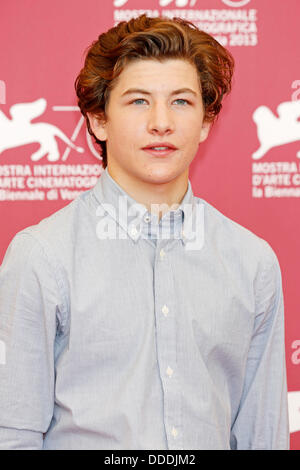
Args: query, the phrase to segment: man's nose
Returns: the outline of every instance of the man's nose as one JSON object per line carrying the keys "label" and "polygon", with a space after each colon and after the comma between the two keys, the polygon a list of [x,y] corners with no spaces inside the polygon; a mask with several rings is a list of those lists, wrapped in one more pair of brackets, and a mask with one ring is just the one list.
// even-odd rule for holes
{"label": "man's nose", "polygon": [[148,128],[149,132],[155,131],[161,134],[163,134],[169,131],[174,131],[174,122],[173,118],[172,113],[167,104],[161,103],[157,103],[152,105],[149,113]]}

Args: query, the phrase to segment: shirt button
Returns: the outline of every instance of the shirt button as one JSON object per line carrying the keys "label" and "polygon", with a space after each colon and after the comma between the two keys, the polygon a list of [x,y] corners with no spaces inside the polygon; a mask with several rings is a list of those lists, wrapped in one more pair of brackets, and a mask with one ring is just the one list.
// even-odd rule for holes
{"label": "shirt button", "polygon": [[173,369],[168,366],[167,370],[166,371],[167,374],[170,378],[173,374]]}
{"label": "shirt button", "polygon": [[178,433],[177,429],[174,427],[173,427],[171,431],[171,433],[174,438],[177,437]]}
{"label": "shirt button", "polygon": [[147,224],[151,219],[149,215],[145,215],[144,218],[144,220]]}
{"label": "shirt button", "polygon": [[162,248],[160,251],[160,257],[162,260],[165,256],[165,252]]}
{"label": "shirt button", "polygon": [[132,227],[131,230],[131,234],[134,236],[136,236],[138,232],[136,228],[134,227]]}
{"label": "shirt button", "polygon": [[166,316],[168,315],[169,310],[167,306],[165,304],[162,309],[162,313]]}

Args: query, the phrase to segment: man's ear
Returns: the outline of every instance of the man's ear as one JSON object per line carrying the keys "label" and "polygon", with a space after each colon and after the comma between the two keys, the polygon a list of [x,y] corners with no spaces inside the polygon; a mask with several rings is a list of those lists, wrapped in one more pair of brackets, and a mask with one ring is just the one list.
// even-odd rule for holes
{"label": "man's ear", "polygon": [[87,113],[91,129],[96,137],[101,141],[107,141],[106,125],[106,121],[104,117],[104,112],[100,115],[91,113]]}
{"label": "man's ear", "polygon": [[202,127],[200,133],[200,138],[199,143],[204,142],[208,136],[212,123],[211,121],[204,120],[202,124]]}

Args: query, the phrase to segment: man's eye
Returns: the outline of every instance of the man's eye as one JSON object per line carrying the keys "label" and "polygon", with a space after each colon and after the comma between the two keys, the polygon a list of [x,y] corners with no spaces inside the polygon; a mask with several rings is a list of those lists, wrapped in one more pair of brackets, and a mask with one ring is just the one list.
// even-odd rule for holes
{"label": "man's eye", "polygon": [[[146,100],[141,98],[140,99],[136,99],[131,102],[132,103],[137,104],[141,104],[141,102],[145,102]],[[181,102],[179,103],[185,105],[189,103],[187,100],[183,99],[176,99],[175,102]]]}
{"label": "man's eye", "polygon": [[131,103],[138,103],[136,102],[146,101],[143,99],[136,99]]}
{"label": "man's eye", "polygon": [[184,99],[178,99],[174,101],[177,101],[184,102],[184,104],[188,104],[188,101]]}

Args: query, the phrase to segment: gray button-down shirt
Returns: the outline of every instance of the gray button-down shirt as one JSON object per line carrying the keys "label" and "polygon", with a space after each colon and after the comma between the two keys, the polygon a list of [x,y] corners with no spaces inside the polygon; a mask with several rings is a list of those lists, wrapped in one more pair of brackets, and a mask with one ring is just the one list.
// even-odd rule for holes
{"label": "gray button-down shirt", "polygon": [[179,208],[166,213],[161,221],[144,206],[138,204],[112,179],[106,168],[93,189],[84,192],[67,206],[37,224],[20,231],[11,242],[0,269],[0,448],[12,449],[287,449],[289,444],[284,336],[283,300],[280,268],[276,256],[268,243],[226,217],[205,201],[193,195],[190,182]]}

